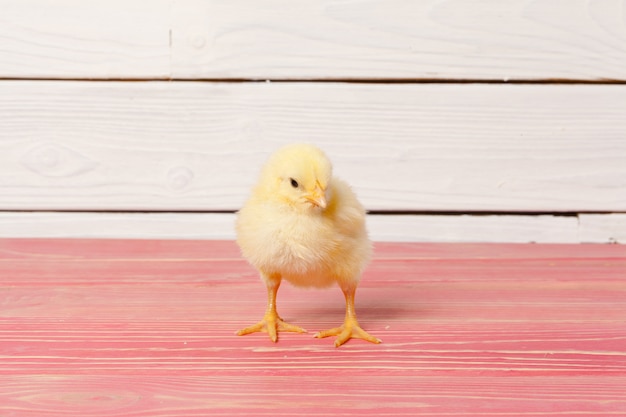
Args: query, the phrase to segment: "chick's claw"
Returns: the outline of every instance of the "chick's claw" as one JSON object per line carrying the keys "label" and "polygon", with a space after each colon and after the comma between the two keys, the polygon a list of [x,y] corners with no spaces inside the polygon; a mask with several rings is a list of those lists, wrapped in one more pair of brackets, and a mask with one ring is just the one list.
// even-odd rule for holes
{"label": "chick's claw", "polygon": [[361,328],[357,321],[346,321],[343,325],[329,330],[321,331],[315,334],[315,338],[323,338],[331,336],[337,336],[334,346],[339,347],[352,338],[357,338],[365,340],[372,343],[378,344],[382,342],[381,340],[371,335]]}
{"label": "chick's claw", "polygon": [[307,331],[301,327],[290,324],[281,319],[278,315],[270,314],[266,314],[262,320],[258,323],[238,331],[236,334],[240,336],[257,332],[266,332],[274,343],[278,341],[278,332],[287,332],[306,333]]}

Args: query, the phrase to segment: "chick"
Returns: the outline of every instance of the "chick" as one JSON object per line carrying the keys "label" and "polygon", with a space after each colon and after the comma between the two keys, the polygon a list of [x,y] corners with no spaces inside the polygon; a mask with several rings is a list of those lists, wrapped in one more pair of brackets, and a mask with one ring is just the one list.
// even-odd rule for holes
{"label": "chick", "polygon": [[250,197],[238,214],[236,226],[238,244],[245,258],[259,271],[268,293],[268,303],[264,317],[260,322],[236,332],[241,335],[257,332],[267,332],[272,341],[277,342],[277,332],[307,332],[302,328],[285,322],[277,313],[276,300],[278,289],[283,279],[296,286],[322,288],[337,284],[343,292],[346,302],[346,315],[342,326],[317,333],[314,337],[321,338],[336,335],[335,346],[339,346],[352,338],[360,338],[373,343],[381,343],[379,339],[370,335],[361,328],[355,315],[355,293],[363,269],[371,255],[371,243],[367,235],[364,209],[349,186],[341,180],[332,176],[332,165],[324,153],[315,146],[304,144],[294,144],[280,149],[269,158]]}

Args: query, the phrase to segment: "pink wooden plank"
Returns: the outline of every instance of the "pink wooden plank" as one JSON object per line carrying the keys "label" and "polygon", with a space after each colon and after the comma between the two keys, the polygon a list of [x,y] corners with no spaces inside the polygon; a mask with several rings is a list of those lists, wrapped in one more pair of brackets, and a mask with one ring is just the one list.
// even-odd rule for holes
{"label": "pink wooden plank", "polygon": [[279,307],[284,317],[310,330],[309,335],[282,334],[278,344],[272,344],[264,334],[236,337],[234,331],[259,319],[264,308],[265,292],[255,273],[240,257],[233,242],[76,240],[0,240],[0,416],[72,416],[337,415],[503,416],[508,415],[626,415],[626,272],[626,251],[619,245],[521,245],[379,244],[357,295],[357,310],[363,326],[385,342],[378,346],[355,340],[336,350],[330,341],[312,338],[314,331],[338,324],[343,316],[343,300],[339,289],[305,291],[284,285],[279,294]]}

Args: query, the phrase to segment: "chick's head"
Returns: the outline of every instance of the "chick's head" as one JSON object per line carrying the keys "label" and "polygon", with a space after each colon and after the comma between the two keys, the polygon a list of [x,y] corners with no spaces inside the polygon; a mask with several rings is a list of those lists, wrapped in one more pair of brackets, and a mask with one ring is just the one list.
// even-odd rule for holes
{"label": "chick's head", "polygon": [[263,170],[257,191],[267,198],[280,201],[300,210],[319,209],[323,210],[327,207],[328,189],[332,174],[332,165],[322,150],[312,145],[304,144],[295,144],[281,148],[270,157]]}

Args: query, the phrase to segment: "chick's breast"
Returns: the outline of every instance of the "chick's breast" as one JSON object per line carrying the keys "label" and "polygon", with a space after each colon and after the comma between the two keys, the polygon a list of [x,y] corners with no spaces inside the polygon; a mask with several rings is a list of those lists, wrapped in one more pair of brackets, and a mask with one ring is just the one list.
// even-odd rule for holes
{"label": "chick's breast", "polygon": [[322,287],[337,283],[341,285],[358,282],[362,270],[369,259],[371,251],[371,244],[367,236],[365,225],[365,211],[348,185],[337,179],[333,179],[330,185],[328,207],[324,210],[298,211],[280,202],[253,195],[239,213],[237,221],[237,240],[243,254],[250,263],[266,275],[278,274],[295,285]]}

